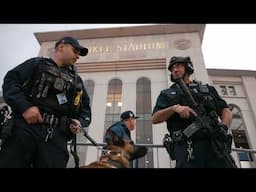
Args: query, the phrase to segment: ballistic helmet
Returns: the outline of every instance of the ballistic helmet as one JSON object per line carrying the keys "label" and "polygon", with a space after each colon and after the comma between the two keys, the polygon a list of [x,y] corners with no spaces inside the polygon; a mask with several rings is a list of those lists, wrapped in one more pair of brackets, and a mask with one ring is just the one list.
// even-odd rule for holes
{"label": "ballistic helmet", "polygon": [[170,72],[174,64],[179,63],[183,64],[185,68],[186,73],[189,75],[191,75],[194,71],[193,65],[191,61],[190,57],[179,57],[173,56],[175,57],[172,57],[169,63],[168,69]]}

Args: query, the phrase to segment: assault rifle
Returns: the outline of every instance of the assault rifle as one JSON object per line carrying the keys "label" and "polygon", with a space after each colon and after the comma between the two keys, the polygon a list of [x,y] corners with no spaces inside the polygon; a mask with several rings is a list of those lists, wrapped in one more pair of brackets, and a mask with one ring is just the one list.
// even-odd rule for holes
{"label": "assault rifle", "polygon": [[228,134],[227,133],[227,127],[219,122],[217,113],[214,111],[209,112],[211,113],[207,113],[205,108],[201,103],[201,105],[196,102],[192,95],[190,91],[184,82],[181,78],[175,81],[182,91],[190,104],[190,106],[197,114],[193,123],[188,126],[183,132],[184,135],[189,139],[193,138],[194,135],[199,131],[204,131],[209,137],[211,145],[214,151],[218,157],[225,160],[227,166],[225,167],[230,168],[237,168],[237,167],[231,155],[230,156],[231,151],[232,135]]}

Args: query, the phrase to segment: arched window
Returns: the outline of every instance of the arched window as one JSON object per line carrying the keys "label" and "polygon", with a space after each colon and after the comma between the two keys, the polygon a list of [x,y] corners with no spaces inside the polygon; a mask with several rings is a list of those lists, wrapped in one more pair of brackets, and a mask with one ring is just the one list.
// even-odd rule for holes
{"label": "arched window", "polygon": [[95,84],[93,80],[85,80],[84,83],[84,85],[87,91],[88,95],[90,99],[90,105],[92,108],[92,103],[94,91]]}
{"label": "arched window", "polygon": [[246,129],[243,118],[241,112],[240,108],[237,106],[233,104],[229,104],[229,107],[232,113],[232,119],[231,128],[234,139],[235,146],[236,148],[240,148],[240,147],[249,149],[250,148],[248,142],[246,134]]}
{"label": "arched window", "polygon": [[[246,129],[245,125],[240,108],[234,104],[229,104],[229,107],[232,113],[232,118],[231,129],[234,141],[235,147],[238,148],[242,148],[249,149],[250,147],[248,141]],[[252,155],[249,153],[242,152],[238,152],[239,157],[240,161],[252,161]]]}
{"label": "arched window", "polygon": [[122,104],[122,81],[119,79],[113,79],[109,82],[108,89],[106,107],[105,119],[104,128],[104,134],[106,130],[106,129],[111,126],[115,122],[120,120],[120,116]]}
{"label": "arched window", "polygon": [[[151,114],[152,116],[151,97],[151,83],[149,79],[144,77],[139,79],[138,78],[136,85],[136,113],[140,118],[137,119],[136,128],[136,143],[143,144],[152,144],[153,142],[152,131]],[[143,168],[152,168],[154,167],[153,160],[153,153],[152,148],[148,148],[148,152],[146,156],[142,158],[138,159],[136,167]]]}

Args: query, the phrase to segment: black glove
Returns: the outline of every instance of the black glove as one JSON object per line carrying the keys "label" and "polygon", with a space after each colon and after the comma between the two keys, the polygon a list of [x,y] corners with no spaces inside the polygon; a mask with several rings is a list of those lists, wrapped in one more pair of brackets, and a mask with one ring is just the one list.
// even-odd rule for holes
{"label": "black glove", "polygon": [[229,130],[227,126],[225,124],[221,124],[222,131],[223,129],[225,133],[224,136],[226,137],[223,137],[224,142],[225,142],[227,147],[228,153],[231,153],[232,151],[232,142],[233,138],[232,134],[231,134],[227,131]]}

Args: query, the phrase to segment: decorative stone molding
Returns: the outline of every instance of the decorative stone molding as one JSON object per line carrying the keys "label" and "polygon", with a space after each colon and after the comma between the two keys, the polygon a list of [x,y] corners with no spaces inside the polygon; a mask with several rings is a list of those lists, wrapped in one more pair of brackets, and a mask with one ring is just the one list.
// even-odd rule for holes
{"label": "decorative stone molding", "polygon": [[174,43],[174,47],[177,49],[181,50],[185,50],[190,48],[192,43],[191,42],[190,40],[186,39],[177,39],[179,40],[175,40]]}

